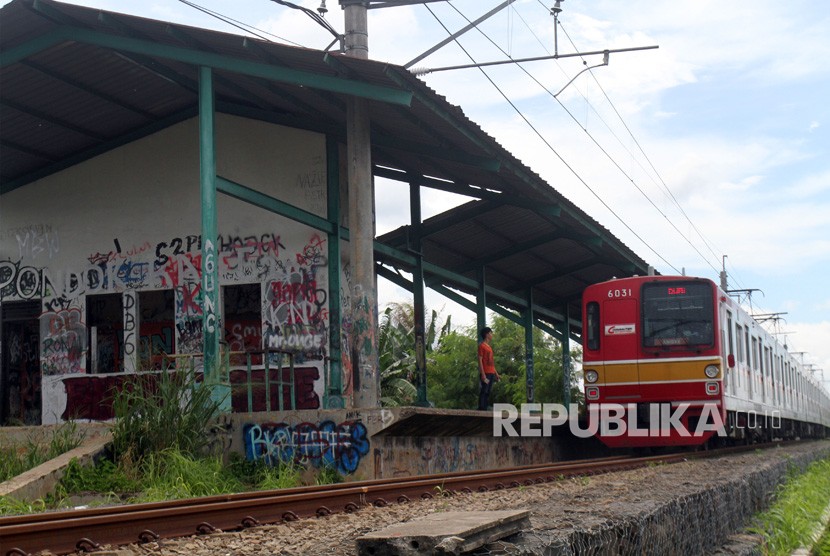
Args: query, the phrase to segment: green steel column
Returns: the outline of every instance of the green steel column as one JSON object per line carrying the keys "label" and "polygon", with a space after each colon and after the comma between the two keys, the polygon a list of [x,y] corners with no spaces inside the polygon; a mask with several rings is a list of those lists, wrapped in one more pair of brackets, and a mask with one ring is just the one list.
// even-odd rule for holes
{"label": "green steel column", "polygon": [[421,250],[421,210],[420,187],[417,183],[410,183],[410,206],[412,234],[410,248],[416,255],[416,264],[413,270],[414,331],[415,338],[416,374],[417,398],[416,405],[422,407],[429,406],[427,395],[427,380],[425,330],[425,307],[423,261]]}
{"label": "green steel column", "polygon": [[327,176],[327,218],[333,225],[333,232],[328,234],[328,257],[329,265],[328,269],[329,289],[329,326],[330,342],[329,371],[326,380],[326,394],[324,400],[324,407],[335,409],[343,408],[342,383],[341,320],[341,305],[340,290],[341,286],[340,223],[340,197],[339,146],[336,138],[327,135],[326,142]]}
{"label": "green steel column", "polygon": [[219,355],[219,327],[218,296],[219,290],[216,246],[217,230],[216,199],[216,177],[214,119],[214,94],[211,67],[199,66],[199,124],[200,158],[201,220],[202,232],[202,285],[203,329],[203,354],[205,383],[211,388],[211,398],[221,403],[222,410],[230,411],[230,398],[227,384],[222,385]]}
{"label": "green steel column", "polygon": [[571,394],[570,389],[571,383],[570,366],[571,368],[570,349],[570,324],[569,305],[566,303],[563,308],[564,326],[562,337],[562,359],[563,381],[563,402],[566,407],[571,403]]}
{"label": "green steel column", "polygon": [[[484,327],[487,326],[486,317],[486,294],[485,290],[486,286],[485,269],[483,266],[477,270],[478,290],[476,297],[477,333]],[[479,336],[478,338],[479,342],[481,339]]]}
{"label": "green steel column", "polygon": [[524,313],[525,344],[526,352],[526,400],[529,404],[534,402],[534,354],[533,331],[534,314],[533,313],[533,299],[532,290],[528,288],[527,297],[527,302],[528,306]]}

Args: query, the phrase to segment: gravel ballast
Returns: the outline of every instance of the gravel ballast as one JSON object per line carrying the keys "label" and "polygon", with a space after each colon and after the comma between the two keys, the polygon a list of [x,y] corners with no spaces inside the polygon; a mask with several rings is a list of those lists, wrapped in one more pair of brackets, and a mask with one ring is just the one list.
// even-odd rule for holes
{"label": "gravel ballast", "polygon": [[156,555],[209,556],[322,555],[351,556],[357,554],[355,540],[361,535],[395,524],[438,512],[529,509],[532,529],[487,546],[476,554],[630,554],[653,553],[667,554],[752,553],[754,541],[738,534],[751,516],[766,506],[773,491],[792,467],[802,469],[817,458],[830,456],[830,440],[731,455],[593,476],[564,479],[556,482],[497,491],[441,497],[379,508],[369,506],[351,514],[341,513],[321,518],[258,527],[236,532],[228,532],[115,548],[109,553],[117,556]]}

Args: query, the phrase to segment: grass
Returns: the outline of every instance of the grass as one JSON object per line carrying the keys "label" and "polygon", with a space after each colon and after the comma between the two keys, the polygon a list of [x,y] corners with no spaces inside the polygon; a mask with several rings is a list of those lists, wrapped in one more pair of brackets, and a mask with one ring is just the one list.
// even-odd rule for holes
{"label": "grass", "polygon": [[750,530],[764,536],[763,551],[765,555],[788,555],[801,546],[810,546],[812,542],[811,536],[830,500],[830,459],[823,459],[812,463],[803,474],[793,475],[777,490],[773,504],[769,509],[756,516],[757,525]]}
{"label": "grass", "polygon": [[113,405],[116,421],[113,430],[113,449],[117,456],[139,462],[146,456],[159,453],[172,448],[187,454],[198,455],[207,449],[210,439],[207,428],[220,413],[220,402],[211,399],[211,389],[201,383],[193,368],[187,370],[165,371],[137,375],[114,395]]}
{"label": "grass", "polygon": [[811,554],[813,556],[830,556],[830,524],[825,530],[823,535],[812,549]]}
{"label": "grass", "polygon": [[84,433],[79,430],[75,422],[69,421],[53,430],[48,443],[38,441],[35,434],[30,434],[23,444],[13,444],[0,448],[0,482],[5,481],[79,446],[84,438]]}
{"label": "grass", "polygon": [[[72,507],[74,495],[96,493],[100,504],[118,502],[145,502],[228,494],[246,491],[290,488],[302,485],[303,466],[292,461],[269,467],[263,460],[249,461],[239,454],[233,454],[227,466],[218,455],[211,454],[211,440],[210,427],[219,413],[219,403],[211,399],[210,389],[203,386],[193,370],[136,375],[131,382],[114,395],[115,421],[111,453],[91,466],[81,466],[75,459],[70,463],[55,492],[46,499],[29,504],[5,497],[0,499],[0,515],[30,513],[46,509]],[[333,467],[323,467],[318,471],[315,484],[327,484],[342,482],[342,475]],[[53,444],[64,445],[65,432],[54,436]]]}

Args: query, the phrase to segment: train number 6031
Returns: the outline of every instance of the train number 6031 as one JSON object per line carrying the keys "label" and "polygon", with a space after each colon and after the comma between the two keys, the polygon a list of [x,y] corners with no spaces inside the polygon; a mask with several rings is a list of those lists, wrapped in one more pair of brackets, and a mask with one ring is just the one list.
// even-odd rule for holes
{"label": "train number 6031", "polygon": [[608,290],[608,298],[617,298],[632,297],[633,295],[631,289],[616,289],[612,290]]}

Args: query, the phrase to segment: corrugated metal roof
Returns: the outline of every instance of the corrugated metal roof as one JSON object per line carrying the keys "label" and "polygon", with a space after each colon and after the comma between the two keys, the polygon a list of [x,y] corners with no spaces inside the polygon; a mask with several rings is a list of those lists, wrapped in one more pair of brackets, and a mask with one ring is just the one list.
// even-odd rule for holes
{"label": "corrugated metal roof", "polygon": [[[487,200],[475,201],[424,221],[423,253],[426,261],[467,278],[475,278],[477,266],[485,265],[487,285],[521,298],[532,288],[535,303],[559,315],[566,303],[572,315],[579,315],[579,298],[584,287],[593,282],[647,271],[647,264],[598,223],[551,187],[466,117],[461,109],[451,104],[402,67],[197,28],[43,0],[15,0],[0,10],[0,194],[197,114],[198,65],[190,57],[216,56],[234,63],[213,71],[218,111],[330,134],[345,142],[346,98],[362,85],[414,94],[410,106],[370,99],[373,164],[377,175],[391,175],[396,170],[424,177],[421,184],[470,193],[489,192]],[[247,63],[299,71],[312,80],[262,77],[240,69]],[[404,227],[377,239],[391,246],[405,249],[411,229]],[[468,282],[443,278],[439,281],[461,291],[470,291]],[[406,263],[378,254],[378,261],[405,270]],[[508,295],[496,299],[506,307],[518,308]]]}

